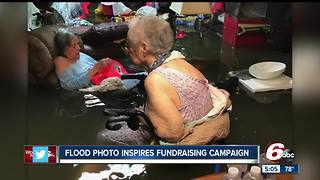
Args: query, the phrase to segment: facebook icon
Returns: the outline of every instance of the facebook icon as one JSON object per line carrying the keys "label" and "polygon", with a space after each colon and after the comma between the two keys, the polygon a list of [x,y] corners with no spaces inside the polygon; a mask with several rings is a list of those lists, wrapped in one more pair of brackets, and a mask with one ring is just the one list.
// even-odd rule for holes
{"label": "facebook icon", "polygon": [[48,161],[48,147],[46,146],[34,146],[33,149],[33,162],[47,163]]}

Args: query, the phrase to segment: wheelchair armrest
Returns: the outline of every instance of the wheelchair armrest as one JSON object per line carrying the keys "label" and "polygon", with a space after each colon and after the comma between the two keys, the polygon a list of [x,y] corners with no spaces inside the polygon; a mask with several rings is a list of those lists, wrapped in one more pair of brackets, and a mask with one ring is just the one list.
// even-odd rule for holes
{"label": "wheelchair armrest", "polygon": [[131,79],[146,80],[144,79],[148,76],[145,74],[125,74],[121,76],[121,78],[122,80],[127,79]]}
{"label": "wheelchair armrest", "polygon": [[142,68],[138,66],[134,65],[128,65],[130,66],[126,67],[127,72],[132,73],[140,73],[145,72],[145,69]]}

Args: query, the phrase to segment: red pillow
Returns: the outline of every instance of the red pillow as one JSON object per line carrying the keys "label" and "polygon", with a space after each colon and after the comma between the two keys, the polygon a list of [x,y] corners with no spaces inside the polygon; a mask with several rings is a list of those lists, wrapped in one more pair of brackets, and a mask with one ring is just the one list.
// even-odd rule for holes
{"label": "red pillow", "polygon": [[102,81],[103,80],[110,77],[117,77],[121,78],[121,75],[124,74],[128,74],[128,73],[124,67],[118,61],[111,59],[107,66],[106,66],[103,68],[91,78],[91,82],[96,85],[100,85],[100,84]]}

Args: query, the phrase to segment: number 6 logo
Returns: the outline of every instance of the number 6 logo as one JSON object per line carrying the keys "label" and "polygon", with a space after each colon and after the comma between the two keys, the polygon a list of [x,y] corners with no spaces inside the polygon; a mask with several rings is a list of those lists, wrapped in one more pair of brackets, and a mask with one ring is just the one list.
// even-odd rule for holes
{"label": "number 6 logo", "polygon": [[270,144],[267,148],[266,153],[266,158],[273,161],[280,160],[282,157],[283,152],[285,149],[285,148],[284,144],[280,143],[274,143]]}

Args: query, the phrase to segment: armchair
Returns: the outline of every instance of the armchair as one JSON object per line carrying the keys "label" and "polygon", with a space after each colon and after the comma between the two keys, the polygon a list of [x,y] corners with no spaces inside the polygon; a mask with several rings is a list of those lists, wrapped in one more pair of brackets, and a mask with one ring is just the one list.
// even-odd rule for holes
{"label": "armchair", "polygon": [[80,47],[81,47],[81,51],[89,55],[98,60],[104,57],[116,58],[122,55],[121,45],[118,41],[125,38],[128,30],[127,24],[111,23],[103,23],[91,26],[82,26],[76,27],[61,25],[52,25],[44,26],[29,32],[27,36],[28,40],[28,80],[29,84],[37,85],[51,89],[60,89],[59,81],[55,73],[53,60],[57,55],[54,40],[54,36],[58,29],[63,27],[68,29],[81,37],[82,41]]}

